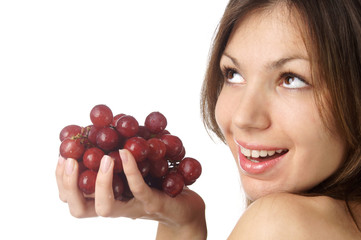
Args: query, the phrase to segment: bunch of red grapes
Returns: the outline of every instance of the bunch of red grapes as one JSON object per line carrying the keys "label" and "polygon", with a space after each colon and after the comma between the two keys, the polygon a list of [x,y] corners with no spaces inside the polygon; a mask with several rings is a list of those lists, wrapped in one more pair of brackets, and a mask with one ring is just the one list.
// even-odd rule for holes
{"label": "bunch of red grapes", "polygon": [[60,155],[65,158],[72,158],[77,160],[79,164],[79,175],[78,184],[79,188],[84,194],[89,195],[95,193],[95,184],[97,175],[102,157],[106,154],[114,159],[113,181],[113,189],[114,197],[119,200],[126,200],[133,197],[128,185],[123,169],[122,162],[119,153],[119,149],[126,149],[131,152],[145,181],[149,186],[163,191],[170,196],[174,197],[181,193],[185,185],[192,185],[200,175],[202,170],[200,163],[195,158],[185,157],[185,149],[182,142],[179,137],[171,134],[166,130],[167,120],[165,116],[159,112],[153,112],[148,115],[145,120],[144,125],[139,125],[138,121],[132,115],[120,114],[114,116],[110,108],[105,105],[97,105],[90,111],[90,118],[92,125],[86,127],[82,127],[77,125],[69,125],[63,128],[60,133]]}

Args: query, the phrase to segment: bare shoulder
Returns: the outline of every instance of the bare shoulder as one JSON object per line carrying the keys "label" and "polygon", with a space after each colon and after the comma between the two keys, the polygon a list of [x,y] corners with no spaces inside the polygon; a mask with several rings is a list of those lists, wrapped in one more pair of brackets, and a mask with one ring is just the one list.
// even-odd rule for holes
{"label": "bare shoulder", "polygon": [[306,197],[292,194],[282,193],[276,193],[259,199],[250,205],[241,217],[230,236],[229,239],[276,239],[278,240],[287,239],[360,239],[361,235],[348,213],[343,203],[327,197]]}

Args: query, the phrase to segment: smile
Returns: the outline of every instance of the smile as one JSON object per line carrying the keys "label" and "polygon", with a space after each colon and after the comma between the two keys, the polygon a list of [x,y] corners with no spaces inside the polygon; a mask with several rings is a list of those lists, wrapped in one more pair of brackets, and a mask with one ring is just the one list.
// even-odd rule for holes
{"label": "smile", "polygon": [[255,145],[251,146],[244,143],[242,145],[239,141],[235,141],[238,146],[238,159],[240,166],[244,173],[247,173],[253,175],[257,175],[266,173],[271,171],[276,168],[279,163],[287,154],[289,150],[287,149],[278,148],[261,146],[262,145]]}
{"label": "smile", "polygon": [[240,150],[243,155],[251,161],[257,163],[262,161],[269,160],[273,159],[282,155],[288,151],[287,149],[267,150],[256,150],[248,149],[240,145]]}

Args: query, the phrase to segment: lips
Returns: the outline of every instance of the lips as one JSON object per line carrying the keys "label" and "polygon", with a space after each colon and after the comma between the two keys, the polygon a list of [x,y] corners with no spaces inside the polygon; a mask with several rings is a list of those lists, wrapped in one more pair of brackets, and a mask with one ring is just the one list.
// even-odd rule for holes
{"label": "lips", "polygon": [[250,174],[261,174],[269,171],[276,166],[277,163],[285,156],[289,149],[281,149],[266,147],[258,146],[254,146],[253,149],[244,147],[245,144],[241,144],[236,142],[238,146],[238,150],[239,162],[242,169],[246,172]]}

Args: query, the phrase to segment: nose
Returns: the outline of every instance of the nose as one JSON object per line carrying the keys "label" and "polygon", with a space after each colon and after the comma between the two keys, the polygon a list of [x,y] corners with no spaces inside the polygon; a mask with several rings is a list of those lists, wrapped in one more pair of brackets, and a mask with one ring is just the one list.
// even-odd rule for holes
{"label": "nose", "polygon": [[269,98],[266,91],[262,91],[262,89],[256,88],[252,89],[248,88],[240,94],[239,100],[236,104],[235,110],[232,117],[232,122],[234,126],[240,129],[248,131],[264,130],[270,127],[271,123],[269,104],[270,99]]}

